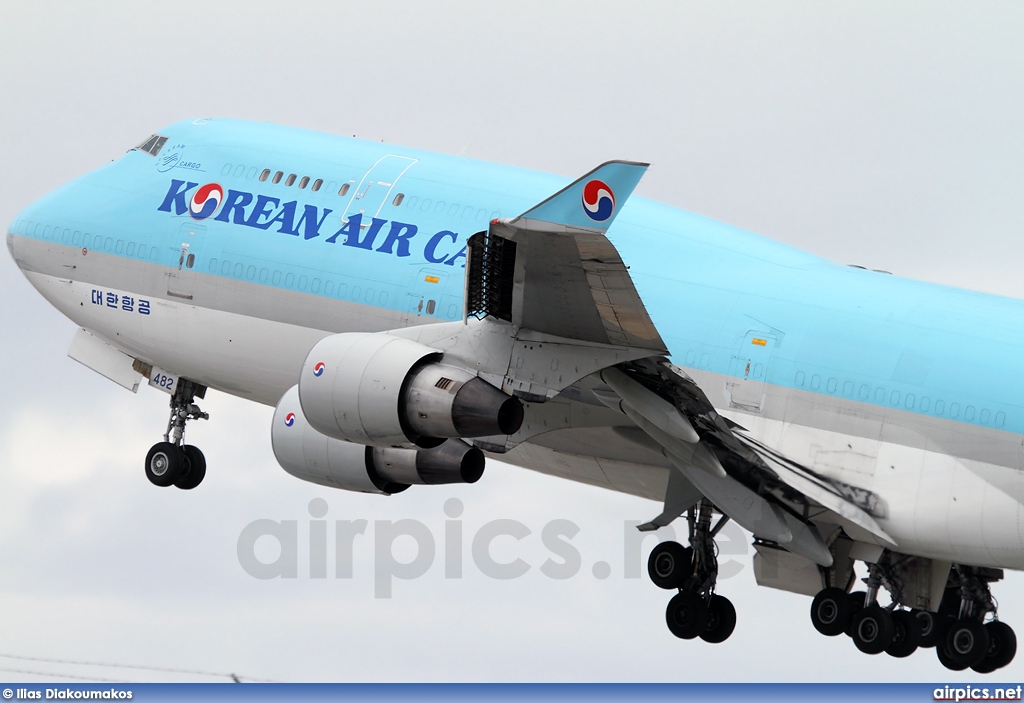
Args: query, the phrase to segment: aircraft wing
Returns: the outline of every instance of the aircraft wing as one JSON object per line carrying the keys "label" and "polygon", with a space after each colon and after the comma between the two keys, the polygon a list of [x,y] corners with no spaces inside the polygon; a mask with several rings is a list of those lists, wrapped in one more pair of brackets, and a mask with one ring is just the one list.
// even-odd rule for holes
{"label": "aircraft wing", "polygon": [[606,233],[647,168],[647,164],[611,160],[517,217],[492,221],[488,230],[472,236],[468,243],[465,317],[494,318],[512,324],[521,338],[533,331],[587,347],[629,348],[631,360],[613,365],[598,374],[608,389],[593,392],[598,401],[621,412],[644,433],[653,448],[662,452],[673,468],[663,513],[640,529],[653,530],[674,520],[703,496],[756,537],[773,542],[820,565],[829,566],[832,562],[827,539],[813,522],[841,525],[878,544],[895,545],[876,520],[885,511],[872,494],[859,488],[832,481],[773,452],[747,436],[740,427],[718,414],[704,392],[683,370],[667,361],[668,350],[633,284],[627,268]]}
{"label": "aircraft wing", "polygon": [[529,330],[594,344],[647,348],[658,354],[669,353],[637,292],[622,259],[605,234],[647,168],[647,164],[618,161],[603,164],[517,218],[494,220],[487,231],[473,236],[468,245],[466,316],[492,316]]}

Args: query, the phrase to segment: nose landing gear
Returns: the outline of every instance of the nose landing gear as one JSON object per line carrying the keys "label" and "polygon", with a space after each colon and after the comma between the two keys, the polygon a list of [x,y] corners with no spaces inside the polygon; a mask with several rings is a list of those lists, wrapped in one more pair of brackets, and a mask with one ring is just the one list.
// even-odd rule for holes
{"label": "nose landing gear", "polygon": [[145,463],[145,473],[150,482],[159,487],[175,486],[184,490],[191,490],[201,483],[206,473],[206,461],[202,452],[195,446],[182,444],[187,420],[208,419],[209,415],[201,411],[194,401],[196,397],[204,398],[206,388],[189,380],[181,378],[170,400],[171,411],[164,440],[154,445],[148,452]]}
{"label": "nose landing gear", "polygon": [[724,516],[711,528],[712,509],[710,503],[702,500],[688,512],[691,548],[672,541],[663,542],[655,547],[648,560],[648,572],[653,584],[667,590],[677,589],[678,593],[669,601],[666,611],[666,622],[671,633],[682,639],[701,639],[710,643],[722,643],[733,633],[736,622],[736,611],[729,599],[715,593],[718,565],[714,537],[729,519]]}

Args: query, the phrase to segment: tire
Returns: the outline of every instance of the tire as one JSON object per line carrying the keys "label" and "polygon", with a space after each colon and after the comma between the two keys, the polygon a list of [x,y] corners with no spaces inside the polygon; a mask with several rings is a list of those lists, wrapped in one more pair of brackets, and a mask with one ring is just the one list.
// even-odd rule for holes
{"label": "tire", "polygon": [[184,455],[185,464],[188,469],[174,484],[178,489],[189,490],[196,488],[203,480],[206,474],[206,462],[205,457],[201,451],[197,447],[190,445],[185,445],[181,448]]}
{"label": "tire", "polygon": [[920,610],[911,610],[918,622],[920,634],[919,643],[919,648],[931,648],[935,647],[944,640],[949,622],[947,618],[935,612]]}
{"label": "tire", "polygon": [[723,596],[714,594],[708,605],[709,616],[706,628],[699,636],[704,641],[710,643],[721,643],[728,639],[734,631],[736,623],[736,611],[731,601]]}
{"label": "tire", "polygon": [[684,583],[692,574],[692,566],[693,550],[673,541],[667,541],[657,545],[652,551],[648,560],[648,571],[651,581],[660,588],[667,589],[674,589],[682,587]]}
{"label": "tire", "polygon": [[954,622],[946,635],[944,651],[949,660],[958,666],[965,668],[980,664],[987,654],[989,649],[989,637],[988,630],[980,621],[972,619],[962,619]]}
{"label": "tire", "polygon": [[852,638],[855,645],[861,652],[874,655],[883,652],[893,640],[894,628],[891,614],[876,604],[863,609],[854,616],[852,627]]}
{"label": "tire", "polygon": [[918,649],[921,635],[921,626],[915,614],[906,610],[891,612],[894,631],[890,644],[885,648],[885,652],[894,658],[904,658],[910,656]]}
{"label": "tire", "polygon": [[850,609],[850,614],[849,623],[845,631],[846,636],[852,637],[852,627],[853,617],[864,608],[864,604],[867,596],[867,591],[856,591],[848,594]]}
{"label": "tire", "polygon": [[820,591],[813,600],[810,613],[813,626],[820,633],[827,636],[836,636],[842,634],[850,624],[852,614],[848,594],[840,588],[831,587]]}
{"label": "tire", "polygon": [[184,472],[185,459],[181,449],[168,442],[161,442],[154,445],[148,452],[145,463],[145,469],[146,475],[150,482],[159,487],[168,487],[181,477]]}
{"label": "tire", "polygon": [[941,641],[935,648],[936,654],[939,661],[945,668],[954,671],[962,671],[969,667],[965,665],[959,664],[950,657],[947,651],[945,641]]}
{"label": "tire", "polygon": [[698,594],[684,591],[679,593],[670,600],[666,610],[666,621],[669,629],[673,635],[682,639],[692,639],[698,636],[706,630],[709,618],[709,609],[703,600]]}
{"label": "tire", "polygon": [[989,637],[989,645],[985,657],[977,664],[971,666],[970,668],[979,673],[991,673],[1008,665],[1014,658],[1017,646],[1015,633],[1011,627],[1001,621],[994,621],[984,625]]}

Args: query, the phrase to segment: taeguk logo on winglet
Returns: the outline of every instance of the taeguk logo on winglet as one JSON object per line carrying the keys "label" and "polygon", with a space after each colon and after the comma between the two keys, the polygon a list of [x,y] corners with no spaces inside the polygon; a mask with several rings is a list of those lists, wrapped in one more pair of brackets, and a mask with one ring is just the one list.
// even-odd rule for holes
{"label": "taeguk logo on winglet", "polygon": [[296,417],[294,413],[288,413],[285,418],[284,423],[287,427],[291,427],[294,425]]}
{"label": "taeguk logo on winglet", "polygon": [[585,184],[582,195],[582,205],[587,216],[594,221],[603,222],[609,219],[614,211],[615,205],[615,200],[613,191],[607,184],[600,180],[594,179]]}
{"label": "taeguk logo on winglet", "polygon": [[315,377],[320,377],[324,372],[325,368],[325,364],[323,362],[319,362],[315,365],[313,373]]}
{"label": "taeguk logo on winglet", "polygon": [[213,215],[217,210],[224,198],[224,192],[222,187],[216,183],[209,183],[198,188],[189,203],[189,213],[192,218],[196,220],[203,220]]}

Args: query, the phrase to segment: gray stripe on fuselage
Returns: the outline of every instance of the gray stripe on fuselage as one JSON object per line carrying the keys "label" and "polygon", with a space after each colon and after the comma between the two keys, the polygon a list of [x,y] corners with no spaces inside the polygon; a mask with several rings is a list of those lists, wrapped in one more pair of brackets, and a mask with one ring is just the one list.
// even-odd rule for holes
{"label": "gray stripe on fuselage", "polygon": [[[358,331],[374,332],[447,320],[384,308],[362,302],[297,291],[195,271],[191,300],[168,294],[169,274],[177,271],[164,265],[96,251],[66,245],[15,235],[16,262],[23,270],[68,279],[92,285],[134,292],[139,296],[185,304],[329,332]],[[353,304],[361,308],[359,329],[351,329]]]}

